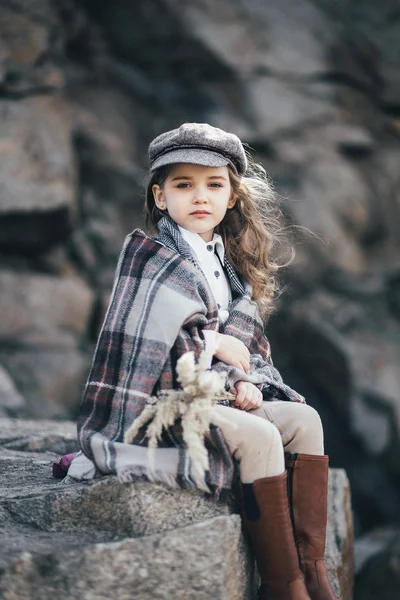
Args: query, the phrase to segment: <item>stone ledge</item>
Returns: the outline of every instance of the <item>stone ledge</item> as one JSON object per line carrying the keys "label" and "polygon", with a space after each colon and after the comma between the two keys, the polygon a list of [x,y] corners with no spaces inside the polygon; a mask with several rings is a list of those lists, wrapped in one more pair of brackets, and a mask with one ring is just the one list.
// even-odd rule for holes
{"label": "stone ledge", "polygon": [[186,599],[207,600],[213,598],[224,600],[251,600],[254,595],[254,571],[252,559],[241,534],[241,524],[239,515],[217,517],[197,524],[167,532],[134,539],[130,538],[114,543],[104,543],[41,556],[25,552],[4,570],[0,582],[0,596],[6,600],[54,600],[55,594],[58,600],[119,600]]}
{"label": "stone ledge", "polygon": [[[0,419],[0,459],[2,474],[0,481],[0,525],[3,535],[0,583],[0,596],[7,600],[51,600],[56,594],[58,599],[100,600],[111,597],[115,600],[162,598],[214,598],[218,600],[251,600],[254,596],[254,564],[246,540],[241,533],[240,520],[235,503],[218,504],[197,490],[173,489],[143,481],[122,484],[114,477],[105,477],[94,482],[67,486],[51,478],[51,463],[58,456],[49,450],[62,443],[63,437],[71,443],[71,426],[53,428],[53,436],[48,436],[52,423],[44,423],[42,433],[38,422],[33,428],[34,448],[29,443],[29,425],[15,423],[14,440],[24,439],[31,451],[9,449],[10,436],[5,434]],[[341,600],[351,600],[353,571],[353,546],[349,483],[344,471],[331,468],[329,483],[329,516],[326,559],[332,584]]]}

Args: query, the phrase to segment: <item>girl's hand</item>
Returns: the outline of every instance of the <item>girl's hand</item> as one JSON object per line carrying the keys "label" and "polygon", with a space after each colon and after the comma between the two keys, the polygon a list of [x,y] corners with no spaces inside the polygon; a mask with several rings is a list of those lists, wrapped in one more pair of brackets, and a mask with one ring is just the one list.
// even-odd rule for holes
{"label": "girl's hand", "polygon": [[246,373],[248,373],[250,368],[250,353],[244,343],[232,336],[217,333],[217,349],[215,353],[216,358],[227,364],[238,368],[242,370]]}
{"label": "girl's hand", "polygon": [[236,390],[237,394],[233,406],[242,410],[246,410],[246,411],[254,409],[261,407],[263,398],[262,392],[253,384],[249,382],[242,381],[238,381],[234,386]]}

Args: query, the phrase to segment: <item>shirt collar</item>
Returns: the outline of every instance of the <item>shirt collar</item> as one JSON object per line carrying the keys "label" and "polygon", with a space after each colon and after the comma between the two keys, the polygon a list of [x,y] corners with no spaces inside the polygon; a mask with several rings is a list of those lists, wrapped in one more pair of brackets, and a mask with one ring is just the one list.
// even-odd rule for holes
{"label": "shirt collar", "polygon": [[178,225],[181,235],[194,251],[200,262],[202,262],[210,257],[210,252],[207,248],[207,246],[212,245],[217,253],[222,263],[224,263],[225,251],[222,237],[214,232],[212,241],[206,242],[201,238],[199,234],[190,231]]}

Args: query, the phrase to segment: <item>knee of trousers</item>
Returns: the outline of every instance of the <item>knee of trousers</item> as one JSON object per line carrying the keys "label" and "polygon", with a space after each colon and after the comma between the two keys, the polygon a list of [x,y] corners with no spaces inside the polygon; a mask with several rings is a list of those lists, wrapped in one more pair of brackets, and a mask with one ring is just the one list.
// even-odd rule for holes
{"label": "knee of trousers", "polygon": [[270,449],[271,450],[275,449],[278,451],[283,453],[283,446],[280,433],[277,427],[269,421],[258,418],[254,418],[254,423],[247,427],[244,433],[245,443],[247,448],[257,451]]}
{"label": "knee of trousers", "polygon": [[323,455],[323,429],[321,419],[318,412],[311,406],[303,404],[299,404],[297,413],[294,418],[293,431],[294,436],[298,441],[302,441],[310,443],[314,446],[316,451],[319,450]]}

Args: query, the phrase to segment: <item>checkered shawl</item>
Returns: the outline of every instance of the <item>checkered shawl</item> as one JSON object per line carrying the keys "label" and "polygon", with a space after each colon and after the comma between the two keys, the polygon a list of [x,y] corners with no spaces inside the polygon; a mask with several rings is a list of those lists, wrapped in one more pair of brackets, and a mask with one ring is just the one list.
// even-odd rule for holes
{"label": "checkered shawl", "polygon": [[[78,433],[82,451],[102,473],[117,473],[125,479],[146,473],[146,467],[135,468],[135,448],[147,444],[143,427],[131,445],[123,444],[124,433],[145,407],[149,395],[179,387],[175,373],[176,362],[184,352],[193,351],[197,357],[204,348],[204,330],[212,330],[231,335],[243,341],[250,351],[251,363],[249,374],[214,359],[212,369],[227,373],[227,389],[239,380],[249,381],[259,386],[265,399],[279,399],[304,402],[304,398],[284,384],[279,373],[272,365],[269,344],[265,336],[257,305],[251,298],[251,288],[239,278],[231,264],[225,259],[224,267],[232,290],[232,300],[227,321],[223,325],[219,322],[217,305],[208,283],[189,246],[182,237],[177,226],[168,216],[159,221],[159,236],[153,239],[137,228],[126,239],[118,262],[111,300],[98,341],[82,402],[78,422]],[[206,480],[208,487],[219,494],[231,488],[235,470],[235,463],[220,429],[212,426],[207,443],[210,467]],[[174,447],[180,449],[175,481],[193,483],[190,474],[190,462],[182,439],[180,422],[165,433],[159,448]]]}

